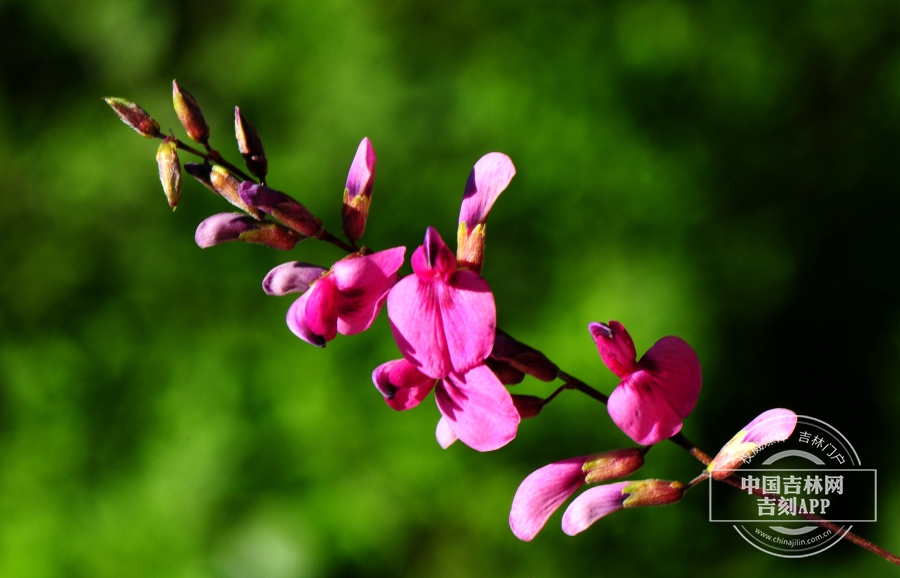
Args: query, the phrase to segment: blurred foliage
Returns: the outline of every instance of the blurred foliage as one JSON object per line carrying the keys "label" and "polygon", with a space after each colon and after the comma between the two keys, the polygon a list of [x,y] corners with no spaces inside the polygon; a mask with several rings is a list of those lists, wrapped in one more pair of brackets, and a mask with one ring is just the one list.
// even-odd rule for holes
{"label": "blurred foliage", "polygon": [[[231,112],[237,104],[262,133],[270,163],[270,185],[295,195],[337,231],[345,172],[361,137],[371,137],[380,161],[366,243],[375,248],[418,245],[428,224],[453,239],[461,192],[472,163],[492,149],[510,154],[519,172],[491,215],[485,275],[496,293],[500,325],[605,392],[617,383],[599,360],[585,327],[590,320],[622,320],[643,352],[661,335],[678,334],[694,345],[704,365],[705,391],[684,432],[711,453],[761,410],[782,406],[832,422],[855,444],[865,466],[879,469],[881,521],[855,528],[894,552],[900,550],[900,468],[890,456],[898,442],[900,314],[897,154],[900,141],[900,4],[889,0],[516,2],[381,0],[284,1],[0,0],[0,145],[7,191],[1,196],[0,322],[0,576],[47,577],[554,576],[592,575],[875,576],[889,572],[887,563],[847,543],[803,562],[774,558],[753,550],[726,527],[707,523],[706,488],[690,493],[678,506],[615,513],[575,539],[559,532],[559,513],[530,545],[513,538],[506,519],[513,493],[524,475],[551,461],[629,444],[597,404],[573,392],[564,393],[502,450],[482,455],[458,444],[444,451],[432,439],[438,413],[431,402],[402,415],[387,409],[369,382],[372,367],[397,356],[384,315],[366,335],[337,339],[321,352],[295,339],[282,321],[291,299],[266,298],[258,285],[269,268],[290,258],[328,264],[339,256],[333,247],[303,243],[289,257],[261,247],[234,244],[202,251],[193,244],[193,230],[204,217],[230,208],[191,181],[175,214],[168,209],[156,175],[155,146],[123,126],[99,98],[116,95],[134,100],[181,135],[169,98],[172,77],[197,97],[212,128],[212,143],[235,162]],[[670,443],[652,451],[642,475],[690,480],[700,467]],[[528,381],[517,391],[547,394],[552,386]]]}

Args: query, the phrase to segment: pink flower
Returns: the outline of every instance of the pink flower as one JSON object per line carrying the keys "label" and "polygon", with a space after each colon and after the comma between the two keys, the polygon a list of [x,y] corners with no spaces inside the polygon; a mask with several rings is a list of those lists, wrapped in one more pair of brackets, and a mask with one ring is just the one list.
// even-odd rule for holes
{"label": "pink flower", "polygon": [[281,265],[272,270],[263,281],[263,289],[271,295],[303,292],[287,312],[287,324],[294,334],[311,344],[322,347],[338,333],[345,335],[357,334],[369,328],[379,313],[388,292],[397,280],[397,271],[404,261],[405,247],[398,247],[368,255],[353,254],[338,262],[328,271],[308,264],[293,262]]}
{"label": "pink flower", "polygon": [[673,504],[680,500],[686,488],[682,483],[662,480],[644,480],[632,482],[620,482],[591,488],[576,498],[569,506],[563,516],[562,527],[563,531],[570,536],[575,535],[585,530],[601,518],[620,509],[645,506],[656,506]]}
{"label": "pink flower", "polygon": [[373,382],[384,397],[387,404],[396,410],[406,410],[417,406],[433,388],[438,407],[443,417],[438,427],[437,436],[443,447],[448,446],[457,437],[467,445],[479,451],[491,451],[504,446],[515,437],[520,418],[509,393],[487,366],[480,364],[461,374],[453,373],[440,379],[425,375],[404,358],[383,363],[373,371]]}
{"label": "pink flower", "polygon": [[394,337],[403,356],[423,374],[435,379],[446,378],[452,374],[463,375],[483,362],[490,354],[494,340],[496,314],[493,296],[486,281],[473,271],[457,269],[456,259],[434,228],[428,227],[423,245],[417,248],[411,260],[414,273],[399,281],[390,292],[387,299],[388,312]]}
{"label": "pink flower", "polygon": [[644,448],[626,448],[597,455],[576,457],[550,464],[535,471],[523,480],[514,497],[509,517],[510,528],[519,539],[529,541],[533,539],[560,505],[585,483],[593,483],[627,476],[640,468],[643,464]]}
{"label": "pink flower", "polygon": [[342,212],[343,231],[349,240],[356,242],[364,232],[369,210],[374,179],[376,157],[369,138],[364,138],[359,146],[349,171],[345,187]]}
{"label": "pink flower", "polygon": [[727,477],[746,460],[753,456],[759,446],[786,440],[792,434],[797,422],[797,415],[791,410],[780,408],[769,410],[759,415],[740,431],[724,446],[707,467],[712,479],[721,480]]}
{"label": "pink flower", "polygon": [[477,161],[467,181],[459,218],[457,258],[461,266],[480,273],[483,262],[486,220],[495,201],[506,188],[517,171],[507,155],[495,152],[485,155]]}
{"label": "pink flower", "polygon": [[638,362],[633,342],[621,323],[611,320],[609,325],[594,322],[588,325],[603,361],[622,381],[609,397],[608,412],[615,424],[634,441],[643,445],[651,445],[675,435],[682,429],[682,420],[690,414],[698,399],[702,383],[700,363],[693,349],[680,338],[669,336],[658,340]]}

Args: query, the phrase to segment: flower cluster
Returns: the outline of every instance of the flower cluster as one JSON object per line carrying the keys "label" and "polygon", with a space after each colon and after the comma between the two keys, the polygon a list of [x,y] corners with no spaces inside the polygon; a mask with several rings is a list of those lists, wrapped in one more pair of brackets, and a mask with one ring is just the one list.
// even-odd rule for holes
{"label": "flower cluster", "polygon": [[[157,152],[160,179],[169,205],[175,208],[181,200],[183,170],[242,212],[214,214],[199,224],[194,239],[202,249],[230,242],[247,242],[287,251],[306,239],[317,239],[341,248],[345,255],[326,267],[293,260],[271,269],[262,282],[265,293],[274,296],[297,295],[287,310],[286,325],[295,336],[320,348],[339,334],[349,336],[368,330],[386,304],[391,331],[401,357],[377,366],[371,378],[388,407],[402,411],[418,406],[432,390],[441,417],[436,428],[437,441],[445,448],[457,440],[478,451],[497,450],[515,439],[521,420],[534,417],[562,391],[573,388],[607,404],[609,418],[638,446],[557,461],[526,476],[513,499],[509,522],[514,535],[525,541],[533,539],[559,507],[586,484],[604,483],[584,491],[570,503],[561,520],[566,534],[578,534],[603,517],[619,509],[674,504],[694,484],[705,479],[727,480],[746,456],[763,444],[789,437],[798,419],[789,409],[773,409],[757,417],[726,445],[691,484],[657,479],[616,481],[641,469],[650,446],[674,437],[683,447],[692,447],[680,431],[696,405],[703,385],[699,357],[687,343],[674,335],[661,338],[638,360],[633,339],[619,321],[591,322],[588,327],[602,361],[621,381],[608,397],[569,375],[539,351],[513,338],[497,328],[497,305],[487,281],[482,276],[488,215],[499,196],[509,185],[517,170],[508,156],[494,151],[477,160],[466,182],[459,214],[455,255],[435,228],[427,226],[422,244],[411,253],[411,273],[401,277],[407,249],[402,246],[376,251],[358,244],[364,234],[372,202],[376,156],[369,138],[361,140],[348,172],[341,211],[343,240],[329,232],[322,220],[290,195],[267,186],[268,162],[259,133],[240,109],[235,107],[235,138],[249,175],[227,161],[210,144],[210,129],[194,96],[173,82],[173,105],[189,138],[204,147],[205,153],[161,132],[159,123],[138,105],[117,97],[104,99],[124,122],[144,137],[163,140]],[[560,379],[565,383],[547,397],[511,394],[506,387],[521,382],[527,375],[549,383]],[[178,150],[201,157],[202,163],[180,163]]]}

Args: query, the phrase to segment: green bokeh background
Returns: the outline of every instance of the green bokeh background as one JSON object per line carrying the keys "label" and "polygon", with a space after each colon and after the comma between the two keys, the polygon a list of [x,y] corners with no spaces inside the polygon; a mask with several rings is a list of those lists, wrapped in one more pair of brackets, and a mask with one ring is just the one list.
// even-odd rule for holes
{"label": "green bokeh background", "polygon": [[[123,127],[99,97],[129,97],[183,136],[171,107],[172,77],[198,98],[212,127],[212,144],[236,161],[231,108],[237,104],[261,131],[271,166],[270,185],[293,194],[337,230],[344,178],[360,138],[370,136],[380,161],[366,243],[375,248],[418,245],[428,224],[452,241],[465,177],[482,153],[509,153],[519,172],[491,213],[485,275],[495,292],[500,326],[548,354],[568,371],[609,393],[617,382],[601,363],[585,327],[590,320],[625,322],[641,353],[662,335],[678,334],[694,345],[704,366],[704,393],[683,431],[711,453],[762,410],[781,406],[831,422],[855,444],[864,466],[879,469],[879,522],[856,527],[861,534],[900,552],[900,496],[897,419],[900,414],[900,243],[897,162],[900,139],[900,3],[884,0],[555,2],[370,0],[354,1],[2,0],[0,4],[0,151],[5,177],[0,207],[0,577],[420,577],[716,575],[827,576],[889,575],[889,564],[846,542],[812,559],[784,560],[755,551],[726,526],[707,522],[706,487],[690,493],[676,506],[615,513],[574,539],[560,533],[558,512],[532,544],[511,535],[506,520],[514,490],[529,472],[551,461],[629,445],[598,404],[572,391],[560,396],[504,449],[483,455],[458,444],[441,451],[432,434],[439,415],[431,400],[403,415],[388,409],[370,384],[371,368],[397,355],[384,314],[369,332],[315,349],[293,337],[282,320],[291,300],[265,297],[259,283],[270,267],[292,258],[328,265],[340,256],[334,247],[303,243],[289,255],[238,243],[200,251],[192,240],[198,222],[229,207],[192,180],[173,215],[159,187],[153,143]],[[671,443],[654,449],[641,476],[689,480],[701,467]],[[552,386],[531,381],[515,388],[546,395]]]}

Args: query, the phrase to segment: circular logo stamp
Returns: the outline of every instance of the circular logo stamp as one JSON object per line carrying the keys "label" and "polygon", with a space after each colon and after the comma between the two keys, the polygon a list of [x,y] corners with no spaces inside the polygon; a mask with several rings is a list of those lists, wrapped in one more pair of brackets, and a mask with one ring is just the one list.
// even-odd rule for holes
{"label": "circular logo stamp", "polygon": [[[877,470],[862,468],[858,455],[846,437],[826,422],[809,416],[799,416],[792,435],[784,441],[765,442],[766,423],[755,425],[762,442],[741,456],[742,466],[730,472],[740,485],[710,483],[710,521],[730,523],[741,537],[754,547],[769,554],[785,558],[802,558],[823,552],[838,543],[853,524],[877,521]],[[827,526],[818,522],[827,521]]]}

